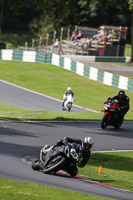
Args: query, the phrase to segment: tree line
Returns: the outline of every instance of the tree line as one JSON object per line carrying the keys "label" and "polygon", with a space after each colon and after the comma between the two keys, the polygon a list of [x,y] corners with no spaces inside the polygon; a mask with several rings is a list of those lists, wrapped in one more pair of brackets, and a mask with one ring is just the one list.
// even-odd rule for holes
{"label": "tree line", "polygon": [[128,32],[127,41],[133,45],[132,37],[133,35],[133,0],[73,0],[27,0],[0,0],[0,32],[8,30],[31,30],[38,34],[42,34],[47,32],[51,32],[55,30],[59,31],[61,27],[68,26],[74,26],[76,25],[81,26],[92,27],[96,28],[102,25],[125,26],[128,27]]}

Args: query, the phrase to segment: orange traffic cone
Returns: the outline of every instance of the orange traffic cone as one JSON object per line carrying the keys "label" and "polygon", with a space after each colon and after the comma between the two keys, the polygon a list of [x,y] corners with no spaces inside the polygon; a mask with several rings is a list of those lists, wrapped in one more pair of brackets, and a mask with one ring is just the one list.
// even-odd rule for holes
{"label": "orange traffic cone", "polygon": [[102,166],[100,166],[99,169],[98,173],[102,173]]}

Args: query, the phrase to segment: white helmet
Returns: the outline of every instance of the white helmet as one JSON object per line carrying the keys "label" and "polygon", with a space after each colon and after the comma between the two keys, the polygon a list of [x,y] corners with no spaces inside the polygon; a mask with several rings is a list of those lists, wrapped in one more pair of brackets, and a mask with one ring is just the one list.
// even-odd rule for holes
{"label": "white helmet", "polygon": [[85,137],[82,142],[83,149],[86,150],[91,149],[94,143],[91,137]]}
{"label": "white helmet", "polygon": [[72,90],[71,86],[70,88],[69,86],[67,89],[68,92],[71,92]]}

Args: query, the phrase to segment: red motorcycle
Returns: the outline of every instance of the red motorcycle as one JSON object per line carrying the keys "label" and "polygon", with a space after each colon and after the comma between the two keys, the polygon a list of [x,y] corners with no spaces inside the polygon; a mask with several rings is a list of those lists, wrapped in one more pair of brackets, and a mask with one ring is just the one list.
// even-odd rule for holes
{"label": "red motorcycle", "polygon": [[122,124],[123,122],[123,116],[121,115],[120,108],[118,102],[117,102],[114,100],[108,99],[104,104],[104,111],[103,109],[104,114],[101,124],[101,128],[105,129],[108,125],[114,126],[114,127],[118,129]]}

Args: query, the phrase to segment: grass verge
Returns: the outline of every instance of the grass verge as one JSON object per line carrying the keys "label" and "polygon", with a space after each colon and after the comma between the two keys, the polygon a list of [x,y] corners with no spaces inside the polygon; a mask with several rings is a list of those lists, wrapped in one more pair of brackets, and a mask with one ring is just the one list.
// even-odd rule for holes
{"label": "grass verge", "polygon": [[47,200],[51,200],[55,199],[62,200],[78,200],[82,199],[87,200],[109,200],[109,198],[104,198],[93,195],[77,192],[76,192],[69,190],[62,189],[51,187],[46,186],[37,184],[22,182],[13,181],[6,179],[0,179],[0,199],[3,200],[13,200],[17,199],[24,200],[43,200],[41,199]]}
{"label": "grass verge", "polygon": [[[99,153],[93,153],[90,160],[87,165],[83,168],[79,169],[79,174],[81,174],[86,177],[99,181],[102,183],[105,183],[114,186],[126,189],[133,191],[133,153],[132,151],[130,152],[119,152]],[[102,166],[103,168],[102,173],[98,173],[99,167]]]}
{"label": "grass verge", "polygon": [[[102,120],[103,115],[102,111],[101,113],[83,112],[72,112],[74,111],[69,112],[65,111],[66,112],[58,111],[60,112],[52,111],[34,111],[21,109],[7,106],[1,105],[0,106],[0,120],[18,120],[22,121],[27,120],[33,121],[34,120],[42,120],[65,121],[81,121],[98,120]],[[132,116],[130,112],[126,117],[125,115],[125,120],[132,120]]]}

